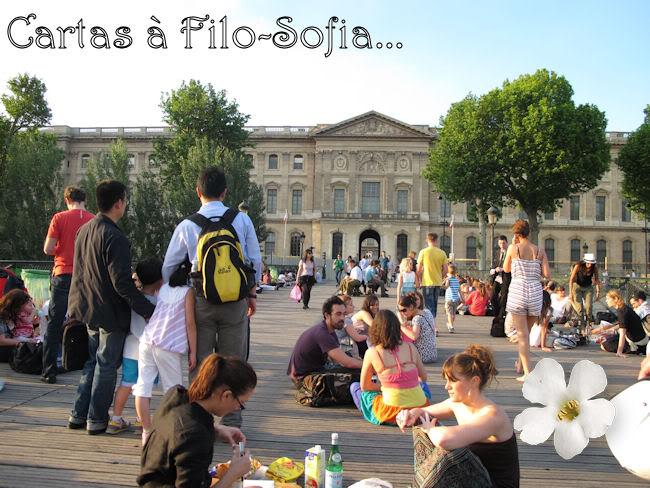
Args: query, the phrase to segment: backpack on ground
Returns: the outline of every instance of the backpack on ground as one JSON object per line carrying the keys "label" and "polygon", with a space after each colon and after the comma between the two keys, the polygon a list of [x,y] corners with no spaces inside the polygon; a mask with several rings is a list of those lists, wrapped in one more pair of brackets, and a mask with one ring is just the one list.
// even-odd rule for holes
{"label": "backpack on ground", "polygon": [[302,405],[317,408],[338,405],[352,405],[354,404],[350,391],[350,385],[354,382],[359,380],[359,374],[347,373],[317,373],[306,376],[302,381],[302,385],[296,394],[296,402]]}
{"label": "backpack on ground", "polygon": [[43,358],[43,343],[38,343],[22,342],[15,346],[9,362],[10,367],[16,372],[28,374],[41,374],[43,366],[42,360]]}
{"label": "backpack on ground", "polygon": [[250,285],[255,282],[254,271],[245,264],[242,248],[237,233],[232,224],[239,211],[229,208],[217,222],[198,213],[187,218],[201,228],[197,246],[198,270],[195,274],[195,288],[202,291],[207,301],[214,304],[220,304],[239,301],[248,296]]}
{"label": "backpack on ground", "polygon": [[64,325],[62,344],[62,367],[68,371],[82,370],[89,356],[88,351],[88,335],[87,328],[85,324],[75,319],[69,319]]}

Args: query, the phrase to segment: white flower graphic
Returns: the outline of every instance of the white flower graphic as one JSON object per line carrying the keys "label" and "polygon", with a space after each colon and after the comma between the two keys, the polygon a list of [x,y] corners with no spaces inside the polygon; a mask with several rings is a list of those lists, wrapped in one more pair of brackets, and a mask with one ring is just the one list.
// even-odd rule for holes
{"label": "white flower graphic", "polygon": [[599,365],[587,360],[581,360],[573,368],[567,388],[563,368],[556,360],[550,358],[543,358],[526,378],[522,390],[523,396],[532,403],[538,403],[545,406],[528,408],[515,417],[514,428],[521,432],[520,437],[522,441],[534,445],[545,442],[554,431],[554,445],[558,454],[565,459],[570,459],[582,452],[590,439],[602,436],[613,422],[615,415],[615,407],[611,402],[605,399],[588,400],[603,391],[608,383],[604,369]]}

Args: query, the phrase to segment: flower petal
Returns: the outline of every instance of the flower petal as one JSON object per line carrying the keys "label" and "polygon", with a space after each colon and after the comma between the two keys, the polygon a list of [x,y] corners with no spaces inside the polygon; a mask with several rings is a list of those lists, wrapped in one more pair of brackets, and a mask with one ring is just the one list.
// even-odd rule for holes
{"label": "flower petal", "polygon": [[573,421],[560,421],[555,429],[554,438],[554,445],[557,453],[563,458],[567,460],[581,453],[588,444],[588,438],[585,434],[580,423],[575,420]]}
{"label": "flower petal", "polygon": [[581,360],[573,366],[567,390],[567,394],[569,398],[577,400],[581,402],[590,398],[604,391],[607,385],[607,377],[603,367],[589,360]]}
{"label": "flower petal", "polygon": [[521,431],[520,438],[523,442],[533,445],[539,444],[546,441],[553,432],[558,422],[557,415],[557,409],[553,407],[532,407],[526,409],[515,417],[514,427],[517,431]]}
{"label": "flower petal", "polygon": [[523,396],[532,403],[538,403],[547,406],[551,406],[558,407],[566,398],[566,386],[563,367],[557,361],[551,358],[542,358],[537,364],[525,380],[522,390]]}
{"label": "flower petal", "polygon": [[608,429],[613,423],[616,411],[614,404],[610,401],[605,399],[596,399],[592,400],[585,400],[579,403],[580,412],[576,420],[580,423],[586,436],[590,438],[600,437],[606,433]]}

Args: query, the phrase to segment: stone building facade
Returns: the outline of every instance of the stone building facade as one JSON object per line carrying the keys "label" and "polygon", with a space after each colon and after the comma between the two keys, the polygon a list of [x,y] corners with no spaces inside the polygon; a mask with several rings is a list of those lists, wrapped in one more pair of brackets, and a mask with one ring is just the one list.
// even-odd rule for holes
{"label": "stone building facade", "polygon": [[[410,250],[418,250],[424,246],[427,232],[439,233],[441,248],[452,252],[450,223],[453,215],[453,251],[457,260],[474,263],[479,254],[480,236],[467,203],[450,203],[421,175],[436,135],[435,128],[424,125],[411,125],[372,111],[338,123],[304,127],[248,127],[253,145],[248,151],[254,163],[250,178],[263,187],[266,198],[266,221],[270,234],[262,248],[268,257],[298,255],[301,248],[313,247],[318,256],[325,254],[328,260],[337,254],[356,256],[369,251],[376,255],[382,250],[394,257],[401,257]],[[614,163],[595,189],[569,198],[555,213],[542,216],[539,239],[557,270],[566,268],[587,250],[610,267],[644,272],[646,257],[645,221],[628,211],[620,193],[622,176]],[[52,128],[66,154],[64,169],[66,183],[76,182],[83,176],[88,160],[106,150],[112,140],[123,137],[132,156],[132,170],[134,175],[149,164],[153,148],[153,137],[170,135],[167,127],[119,128],[75,128],[56,126]],[[517,208],[505,208],[494,233],[510,236],[511,224],[522,215]],[[613,161],[626,139],[628,133],[608,133]]]}

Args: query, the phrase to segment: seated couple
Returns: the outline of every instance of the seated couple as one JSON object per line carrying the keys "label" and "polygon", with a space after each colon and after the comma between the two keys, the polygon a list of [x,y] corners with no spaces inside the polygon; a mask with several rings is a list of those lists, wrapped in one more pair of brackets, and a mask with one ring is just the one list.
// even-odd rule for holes
{"label": "seated couple", "polygon": [[343,329],[345,325],[346,307],[345,302],[336,295],[326,300],[322,307],[323,320],[303,332],[296,342],[288,366],[287,373],[294,383],[297,389],[301,389],[305,377],[313,374],[332,373],[352,373],[354,378],[358,379],[362,363],[360,359],[348,356],[341,347],[336,332]]}
{"label": "seated couple", "polygon": [[[617,290],[610,290],[606,296],[606,302],[608,307],[614,308],[617,312],[617,316],[618,320],[616,324],[608,325],[604,325],[593,329],[592,333],[604,336],[604,340],[601,344],[601,349],[606,352],[614,353],[620,357],[626,357],[625,353],[629,352],[637,354],[641,354],[646,353],[646,349],[650,339],[644,325],[644,321],[647,316],[646,308],[641,306],[645,301],[645,292],[641,294],[637,292],[632,298],[637,306],[636,311],[624,303],[623,299]],[[643,298],[643,303],[637,302]],[[643,314],[643,320],[639,313]]]}
{"label": "seated couple", "polygon": [[[517,443],[512,424],[504,409],[486,397],[482,391],[497,373],[490,349],[476,345],[470,345],[464,352],[455,354],[445,361],[442,371],[446,381],[445,388],[450,396],[447,400],[427,407],[404,410],[397,417],[398,425],[402,429],[420,422],[419,431],[414,430],[416,485],[423,487],[446,486],[463,486],[512,488],[519,487],[520,474]],[[458,425],[448,426],[437,425],[437,420],[455,419]]]}

